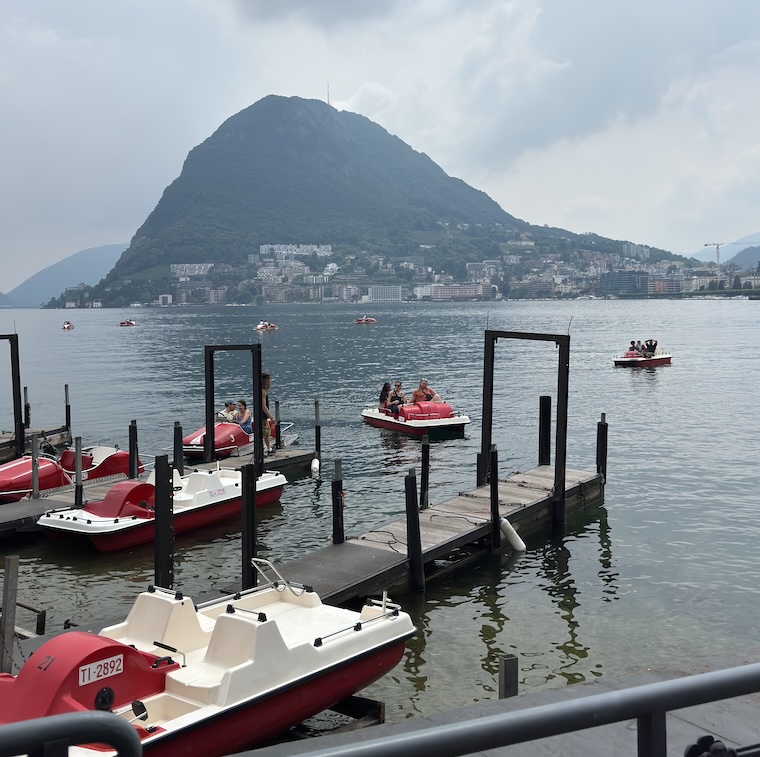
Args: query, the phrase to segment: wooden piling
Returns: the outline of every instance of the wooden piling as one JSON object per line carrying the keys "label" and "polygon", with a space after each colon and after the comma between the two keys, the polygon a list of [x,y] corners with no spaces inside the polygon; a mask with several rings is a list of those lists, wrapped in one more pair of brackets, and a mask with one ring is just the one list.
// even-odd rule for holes
{"label": "wooden piling", "polygon": [[173,515],[173,486],[172,473],[168,460],[168,455],[160,455],[155,457],[155,526],[154,549],[154,583],[158,586],[169,589],[173,588],[174,578],[174,542],[172,525]]}
{"label": "wooden piling", "polygon": [[15,633],[19,555],[7,555],[5,559],[5,565],[3,585],[2,612],[0,619],[0,641],[2,645],[0,649],[0,673],[12,673],[14,639]]}
{"label": "wooden piling", "polygon": [[256,543],[257,539],[256,488],[257,475],[255,466],[250,464],[242,465],[241,472],[242,497],[241,508],[242,522],[241,526],[242,548],[242,568],[241,583],[243,590],[254,588],[257,584],[257,572],[252,563],[252,559],[257,557],[257,550]]}
{"label": "wooden piling", "polygon": [[405,495],[407,534],[407,554],[409,563],[411,587],[416,591],[425,591],[425,577],[421,541],[419,512],[417,499],[416,476],[413,467],[405,477]]}
{"label": "wooden piling", "polygon": [[331,485],[332,499],[333,529],[332,544],[343,544],[345,540],[344,525],[343,500],[342,464],[340,459],[336,459],[334,477]]}
{"label": "wooden piling", "polygon": [[601,419],[597,426],[596,468],[598,474],[602,476],[603,482],[606,482],[607,472],[608,427],[606,420],[606,414],[602,412]]}

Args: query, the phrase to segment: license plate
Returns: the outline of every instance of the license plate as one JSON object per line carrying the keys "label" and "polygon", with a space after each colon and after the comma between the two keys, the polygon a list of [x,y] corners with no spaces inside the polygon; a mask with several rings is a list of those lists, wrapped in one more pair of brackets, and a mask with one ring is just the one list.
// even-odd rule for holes
{"label": "license plate", "polygon": [[123,655],[118,655],[79,667],[79,686],[83,686],[96,681],[117,675],[123,672]]}

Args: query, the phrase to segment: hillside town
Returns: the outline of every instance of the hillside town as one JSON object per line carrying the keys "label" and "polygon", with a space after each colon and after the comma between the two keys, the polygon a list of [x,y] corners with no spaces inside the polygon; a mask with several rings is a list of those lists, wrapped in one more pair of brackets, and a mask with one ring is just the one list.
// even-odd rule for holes
{"label": "hillside town", "polygon": [[[599,298],[669,296],[760,289],[760,270],[743,270],[732,264],[702,263],[693,258],[654,255],[648,247],[621,242],[621,253],[597,252],[593,248],[556,251],[540,249],[528,234],[509,244],[500,256],[463,264],[459,278],[449,271],[438,270],[424,262],[431,257],[431,247],[420,246],[418,254],[398,257],[334,250],[331,244],[264,244],[242,265],[222,263],[177,263],[169,265],[171,285],[150,304],[158,305],[301,302],[347,302],[458,301],[496,299]],[[66,289],[64,307],[100,307],[102,303],[88,299],[85,285]]]}

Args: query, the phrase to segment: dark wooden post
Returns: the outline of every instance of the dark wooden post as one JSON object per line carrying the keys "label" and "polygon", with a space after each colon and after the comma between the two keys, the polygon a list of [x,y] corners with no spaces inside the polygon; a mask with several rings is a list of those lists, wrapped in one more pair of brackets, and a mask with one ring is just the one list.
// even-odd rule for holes
{"label": "dark wooden post", "polygon": [[128,433],[129,459],[128,468],[129,466],[129,479],[136,479],[139,474],[139,468],[137,425],[136,420],[132,420],[130,424]]}
{"label": "dark wooden post", "polygon": [[31,424],[31,406],[29,402],[28,395],[28,388],[24,386],[23,390],[24,400],[23,404],[24,412],[24,424],[25,428],[29,428]]}
{"label": "dark wooden post", "polygon": [[69,389],[68,384],[64,385],[65,403],[65,425],[70,436],[71,432],[71,409],[69,397]]}
{"label": "dark wooden post", "polygon": [[32,473],[32,499],[38,499],[40,495],[39,484],[39,446],[37,434],[32,434],[31,439],[31,451]]}
{"label": "dark wooden post", "polygon": [[175,421],[174,427],[173,446],[173,455],[174,457],[173,466],[178,472],[180,476],[184,475],[184,464],[183,441],[183,436],[181,423],[179,421]]}
{"label": "dark wooden post", "polygon": [[607,459],[608,437],[608,426],[606,422],[606,414],[602,412],[600,422],[598,423],[597,430],[596,468],[597,473],[601,475],[604,483],[606,483],[607,473]]}
{"label": "dark wooden post", "polygon": [[256,485],[257,478],[255,465],[247,464],[241,467],[242,507],[242,590],[253,588],[257,585],[257,572],[251,560],[257,556],[256,540],[257,542]]}
{"label": "dark wooden post", "polygon": [[405,496],[407,531],[407,548],[410,570],[410,579],[412,588],[416,591],[425,591],[425,578],[421,544],[420,525],[415,472],[413,467],[405,477]]}
{"label": "dark wooden post", "polygon": [[342,544],[345,540],[344,528],[343,495],[342,464],[340,459],[336,459],[334,477],[331,485],[332,497],[333,527],[333,533],[332,540],[333,544]]}
{"label": "dark wooden post", "polygon": [[566,503],[565,496],[568,412],[569,368],[570,335],[556,336],[556,343],[559,348],[558,368],[556,437],[555,448],[555,468],[553,506],[553,525],[563,525],[566,521]]}
{"label": "dark wooden post", "polygon": [[321,465],[321,428],[320,423],[319,400],[315,400],[314,404],[315,406],[315,453],[316,459],[320,461]]}
{"label": "dark wooden post", "polygon": [[499,660],[498,696],[500,699],[512,697],[518,695],[518,678],[519,674],[518,667],[518,656],[511,654],[500,654]]}
{"label": "dark wooden post", "polygon": [[215,422],[214,393],[215,389],[214,378],[214,348],[206,344],[204,348],[204,374],[205,404],[205,429],[203,453],[203,461],[207,463],[212,462],[215,458]]}
{"label": "dark wooden post", "polygon": [[428,508],[429,504],[429,480],[430,458],[430,445],[427,433],[423,438],[422,445],[421,473],[420,484],[419,510],[424,510]]}
{"label": "dark wooden post", "polygon": [[19,555],[6,555],[4,561],[4,570],[2,600],[2,613],[0,617],[0,673],[11,673],[13,669],[13,654],[15,635],[17,602]]}
{"label": "dark wooden post", "polygon": [[275,436],[275,448],[279,450],[282,448],[281,418],[280,413],[280,404],[278,400],[275,400],[275,427],[276,431]]}
{"label": "dark wooden post", "polygon": [[551,464],[551,396],[542,395],[539,401],[539,425],[538,462],[539,466],[546,466]]}
{"label": "dark wooden post", "polygon": [[80,509],[84,507],[83,488],[82,459],[82,438],[78,436],[74,439],[75,445],[75,507]]}
{"label": "dark wooden post", "polygon": [[485,336],[483,378],[483,407],[481,448],[477,460],[476,486],[483,486],[488,479],[488,470],[489,458],[492,436],[494,364],[495,346],[498,336],[493,332],[486,329]]}
{"label": "dark wooden post", "polygon": [[501,516],[499,510],[498,469],[498,455],[496,445],[492,445],[489,464],[490,474],[489,480],[490,486],[490,503],[491,525],[491,548],[495,550],[501,546],[501,535],[500,524]]}
{"label": "dark wooden post", "polygon": [[173,498],[172,473],[168,460],[168,455],[160,455],[155,457],[155,530],[154,553],[154,585],[169,589],[173,588],[174,578],[174,536],[172,527],[173,513]]}

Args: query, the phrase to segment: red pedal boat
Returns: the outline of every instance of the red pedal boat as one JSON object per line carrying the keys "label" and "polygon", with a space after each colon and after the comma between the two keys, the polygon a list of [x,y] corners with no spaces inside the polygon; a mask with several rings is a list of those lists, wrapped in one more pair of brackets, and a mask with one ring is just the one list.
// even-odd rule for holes
{"label": "red pedal boat", "polygon": [[365,315],[359,318],[355,319],[354,323],[359,324],[373,324],[377,323],[377,319]]}
{"label": "red pedal boat", "polygon": [[469,424],[470,420],[468,416],[453,410],[449,404],[444,402],[421,401],[423,402],[401,405],[398,415],[394,415],[390,410],[368,407],[362,411],[362,419],[370,425],[380,428],[420,437],[427,435],[445,434],[452,435],[463,434],[465,425]]}
{"label": "red pedal boat", "polygon": [[[237,423],[222,421],[214,424],[214,457],[220,459],[236,456],[252,455],[255,449],[254,436],[244,431]],[[183,438],[183,456],[190,461],[203,459],[206,427],[204,426]],[[281,437],[283,446],[290,446],[298,441],[298,434],[291,431],[294,423],[281,423]],[[274,440],[275,432],[274,422],[270,421],[270,437]]]}
{"label": "red pedal boat", "polygon": [[[132,480],[116,483],[102,500],[89,502],[82,508],[66,508],[51,510],[40,517],[38,523],[51,538],[64,536],[88,538],[99,551],[114,551],[152,542],[155,535],[155,498],[154,473],[145,481]],[[203,527],[237,515],[241,510],[241,472],[237,470],[219,470],[210,471],[194,471],[183,478],[174,470],[172,527],[175,534]],[[287,482],[282,474],[266,471],[256,481],[256,505],[261,506],[278,501]]]}
{"label": "red pedal boat", "polygon": [[631,350],[614,358],[614,365],[621,367],[653,367],[671,364],[672,354],[661,351],[657,351],[653,354],[645,356],[641,353],[635,350]]}
{"label": "red pedal boat", "polygon": [[[129,475],[129,453],[115,447],[93,446],[82,449],[82,477],[84,481],[125,478]],[[0,465],[0,503],[18,501],[32,493],[32,458],[30,454]],[[76,477],[75,449],[66,449],[58,459],[42,454],[38,458],[38,479],[40,491],[73,485]],[[138,472],[143,473],[143,465],[138,462]]]}
{"label": "red pedal boat", "polygon": [[[360,612],[327,605],[308,587],[286,581],[267,563],[266,582],[252,589],[197,605],[182,593],[153,587],[139,595],[124,622],[102,629],[99,634],[72,631],[52,638],[36,649],[17,674],[0,673],[0,726],[41,717],[94,710],[108,711],[131,722],[142,744],[143,754],[158,757],[214,757],[234,753],[262,742],[364,688],[390,671],[403,657],[406,641],[416,630],[409,616],[388,600],[370,600]],[[111,757],[115,752],[97,743],[70,748],[69,754],[79,757]]]}

